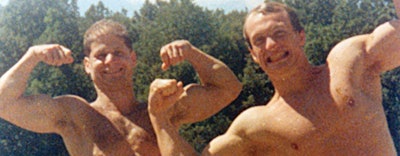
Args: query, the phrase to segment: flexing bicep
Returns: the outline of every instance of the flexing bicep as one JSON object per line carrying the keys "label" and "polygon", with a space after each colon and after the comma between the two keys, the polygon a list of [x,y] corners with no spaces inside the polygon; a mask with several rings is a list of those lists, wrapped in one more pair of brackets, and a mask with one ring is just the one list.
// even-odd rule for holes
{"label": "flexing bicep", "polygon": [[203,120],[211,116],[229,104],[239,95],[242,86],[233,72],[221,61],[207,54],[195,47],[185,40],[178,40],[170,43],[161,48],[160,55],[163,61],[162,69],[166,69],[171,65],[175,65],[184,60],[188,61],[196,71],[201,82],[198,84],[191,84],[185,87],[182,96],[177,100],[173,110],[175,114],[173,120],[176,124],[189,123]]}
{"label": "flexing bicep", "polygon": [[207,156],[214,156],[212,155],[219,156],[229,156],[236,155],[245,156],[252,155],[252,147],[250,143],[243,138],[237,135],[231,134],[225,134],[218,137],[211,141],[209,145],[203,150],[202,155]]}
{"label": "flexing bicep", "polygon": [[53,100],[50,96],[43,95],[23,96],[26,89],[27,83],[32,71],[39,62],[44,62],[50,65],[60,65],[72,62],[71,51],[63,46],[55,44],[50,45],[40,45],[31,47],[19,61],[0,77],[0,117],[16,125],[26,129],[38,132],[55,132],[55,120],[64,112],[59,106],[59,100]]}
{"label": "flexing bicep", "polygon": [[376,66],[374,67],[379,67],[379,72],[383,72],[400,66],[400,21],[396,20],[397,21],[391,21],[381,25],[374,30],[368,37],[366,41],[366,47],[365,45],[367,57],[365,62],[371,62],[369,63]]}
{"label": "flexing bicep", "polygon": [[2,105],[0,112],[0,117],[22,128],[33,131],[42,133],[57,132],[57,123],[62,117],[66,112],[61,106],[60,100],[54,99],[46,95],[36,95],[32,96],[22,97],[17,100],[3,101],[1,103],[7,103]]}
{"label": "flexing bicep", "polygon": [[335,46],[329,54],[327,59],[327,63],[330,67],[331,73],[342,73],[340,75],[358,75],[363,77],[366,73],[378,76],[383,72],[387,71],[400,66],[400,21],[392,21],[381,25],[374,30],[371,34],[361,35],[357,36],[344,40]]}
{"label": "flexing bicep", "polygon": [[[184,92],[175,106],[174,109],[176,112],[176,114],[172,120],[173,122],[181,124],[187,123],[191,123],[200,121],[212,116],[228,105],[236,98],[238,94],[236,89],[229,90],[229,85],[233,85],[228,83],[226,87],[222,87],[211,85],[207,85],[191,84],[184,87]],[[234,88],[238,88],[238,86],[231,86]],[[236,82],[232,84],[237,84]]]}

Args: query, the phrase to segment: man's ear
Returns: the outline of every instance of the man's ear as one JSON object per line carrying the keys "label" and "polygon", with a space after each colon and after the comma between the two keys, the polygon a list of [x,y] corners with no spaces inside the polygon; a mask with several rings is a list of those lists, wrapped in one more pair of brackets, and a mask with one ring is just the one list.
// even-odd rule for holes
{"label": "man's ear", "polygon": [[253,50],[254,49],[248,48],[248,50],[249,50],[253,60],[255,62],[258,64],[259,64],[259,61],[257,56]]}
{"label": "man's ear", "polygon": [[91,69],[90,60],[89,61],[90,58],[89,57],[85,57],[83,61],[85,70],[86,73],[89,74],[91,73]]}
{"label": "man's ear", "polygon": [[137,62],[137,59],[136,52],[132,50],[130,56],[134,66],[136,66]]}
{"label": "man's ear", "polygon": [[304,30],[302,30],[299,32],[300,42],[300,43],[303,48],[306,42],[306,35]]}

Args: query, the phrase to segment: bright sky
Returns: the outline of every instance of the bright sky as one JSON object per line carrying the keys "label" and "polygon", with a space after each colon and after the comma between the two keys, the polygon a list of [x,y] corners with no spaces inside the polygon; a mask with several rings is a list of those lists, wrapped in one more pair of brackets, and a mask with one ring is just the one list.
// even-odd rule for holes
{"label": "bright sky", "polygon": [[8,0],[0,0],[0,5],[4,6],[5,5],[8,3]]}
{"label": "bright sky", "polygon": [[[200,6],[205,7],[209,9],[216,9],[218,8],[223,9],[227,12],[231,11],[232,10],[238,10],[251,9],[264,1],[265,0],[194,0],[194,4],[195,3]],[[102,0],[106,7],[114,11],[119,11],[123,8],[124,8],[128,11],[128,15],[132,15],[133,12],[136,11],[141,8],[145,1],[146,0],[121,0],[117,1],[113,0]],[[80,13],[83,14],[89,8],[91,4],[96,4],[101,0],[78,0],[78,5],[80,9]],[[7,4],[9,0],[0,0],[0,5],[4,6]],[[154,2],[157,0],[150,0],[150,2]]]}

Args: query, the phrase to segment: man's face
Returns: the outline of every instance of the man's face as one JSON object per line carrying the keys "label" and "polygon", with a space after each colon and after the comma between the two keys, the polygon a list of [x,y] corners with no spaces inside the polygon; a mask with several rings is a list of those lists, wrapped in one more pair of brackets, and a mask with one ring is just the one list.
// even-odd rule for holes
{"label": "man's face", "polygon": [[269,13],[265,15],[261,13],[254,13],[249,16],[246,21],[244,27],[249,38],[250,43],[252,47],[250,50],[253,60],[260,65],[263,70],[268,73],[281,72],[285,71],[294,65],[295,65],[299,57],[304,57],[304,53],[302,48],[305,43],[305,37],[304,32],[298,32],[294,30],[289,19],[288,14],[284,11],[274,13]]}
{"label": "man's face", "polygon": [[107,85],[115,85],[121,83],[131,82],[132,80],[133,69],[136,63],[136,57],[135,53],[128,48],[124,43],[123,39],[120,38],[114,35],[101,35],[98,39],[91,43],[90,48],[91,48],[91,52],[89,56],[85,58],[84,62],[85,66],[85,71],[89,74],[96,85],[106,84]]}

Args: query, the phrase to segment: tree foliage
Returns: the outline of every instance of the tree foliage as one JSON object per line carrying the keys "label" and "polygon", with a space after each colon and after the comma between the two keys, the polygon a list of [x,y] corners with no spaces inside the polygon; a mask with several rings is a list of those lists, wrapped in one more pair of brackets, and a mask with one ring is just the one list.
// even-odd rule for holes
{"label": "tree foliage", "polygon": [[[29,47],[36,44],[53,43],[60,43],[72,49],[75,60],[73,64],[57,67],[51,67],[41,64],[33,71],[26,94],[44,93],[53,96],[65,94],[75,94],[81,96],[91,102],[96,97],[92,83],[84,72],[82,64],[83,54],[82,36],[86,29],[95,22],[104,18],[110,18],[124,24],[127,28],[131,38],[134,42],[133,46],[138,56],[138,62],[133,79],[135,83],[135,96],[142,101],[146,101],[148,94],[148,86],[156,78],[174,78],[184,82],[184,84],[199,82],[198,77],[190,64],[184,63],[173,67],[166,71],[162,71],[159,51],[163,45],[174,40],[183,39],[189,40],[193,45],[226,63],[238,77],[244,86],[243,91],[235,101],[216,115],[202,122],[185,125],[179,132],[199,151],[204,148],[211,139],[225,132],[234,118],[241,112],[249,107],[257,105],[264,105],[270,99],[274,92],[273,87],[269,79],[250,57],[242,36],[242,26],[247,12],[235,10],[226,14],[223,10],[208,10],[197,5],[191,0],[170,0],[169,2],[158,0],[154,3],[146,0],[140,10],[136,11],[132,17],[127,16],[127,9],[116,12],[111,11],[100,0],[96,5],[92,5],[83,15],[78,12],[77,0],[10,0],[8,5],[0,8],[0,75],[17,62]],[[369,33],[378,25],[396,17],[391,0],[306,0],[302,1],[292,0],[277,0],[296,8],[307,35],[307,43],[304,48],[311,63],[317,65],[325,63],[327,55],[332,47],[345,38],[359,34]],[[68,155],[60,137],[52,134],[38,134],[27,131],[1,120],[0,125],[0,153],[6,155]],[[383,97],[383,103],[390,129],[398,152],[400,148],[400,68],[382,75]]]}

